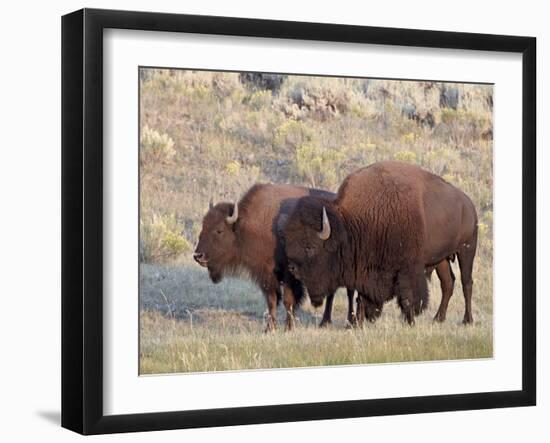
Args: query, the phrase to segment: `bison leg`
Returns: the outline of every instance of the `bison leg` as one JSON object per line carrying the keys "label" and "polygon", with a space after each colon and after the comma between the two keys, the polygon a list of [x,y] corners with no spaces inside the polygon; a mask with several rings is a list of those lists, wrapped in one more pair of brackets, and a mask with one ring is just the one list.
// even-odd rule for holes
{"label": "bison leg", "polygon": [[414,314],[414,310],[412,305],[411,300],[413,296],[413,292],[410,288],[403,291],[401,296],[399,300],[400,307],[407,323],[412,327],[415,323]]}
{"label": "bison leg", "polygon": [[361,328],[366,320],[373,323],[380,317],[382,310],[382,305],[370,299],[368,294],[359,293],[357,300],[357,325]]}
{"label": "bison leg", "polygon": [[366,320],[367,319],[369,322],[373,323],[381,316],[382,310],[382,305],[376,302],[372,301],[367,298],[364,302],[365,308],[364,306]]}
{"label": "bison leg", "polygon": [[266,318],[266,327],[265,332],[267,333],[272,331],[276,329],[277,319],[276,321],[277,313],[277,291],[272,291],[266,294],[266,298],[268,307]]}
{"label": "bison leg", "polygon": [[356,310],[357,314],[357,327],[362,328],[364,324],[365,316],[365,306],[366,300],[364,295],[360,293],[358,293],[357,302],[357,306]]}
{"label": "bison leg", "polygon": [[436,270],[441,285],[442,297],[439,308],[434,318],[434,321],[442,322],[445,321],[449,302],[454,290],[455,278],[450,262],[448,260],[444,260],[437,265]]}
{"label": "bison leg", "polygon": [[357,325],[357,320],[356,315],[354,311],[354,306],[353,304],[354,300],[355,290],[351,289],[347,289],[348,306],[348,310],[347,319],[348,327],[352,327]]}
{"label": "bison leg", "polygon": [[319,325],[319,327],[324,327],[332,323],[331,319],[331,315],[332,311],[334,298],[335,294],[333,293],[326,297],[325,307],[322,320]]}
{"label": "bison leg", "polygon": [[458,257],[461,274],[461,280],[465,302],[465,313],[463,321],[464,324],[469,324],[473,323],[472,308],[471,301],[472,303],[472,293],[473,281],[472,276],[473,264],[476,251],[477,238],[475,236],[472,241],[465,243],[458,252]]}
{"label": "bison leg", "polygon": [[295,323],[295,312],[296,300],[292,289],[285,285],[284,284],[282,289],[283,295],[283,302],[287,315],[286,320],[286,324],[285,329],[289,331],[294,329]]}

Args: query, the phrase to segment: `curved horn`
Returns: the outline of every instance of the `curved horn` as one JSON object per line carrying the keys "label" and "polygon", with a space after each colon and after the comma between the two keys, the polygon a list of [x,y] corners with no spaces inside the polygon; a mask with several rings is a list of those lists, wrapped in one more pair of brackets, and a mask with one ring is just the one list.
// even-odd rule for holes
{"label": "curved horn", "polygon": [[231,216],[226,217],[226,222],[230,225],[234,224],[237,221],[238,217],[238,206],[236,202],[234,204],[233,212]]}
{"label": "curved horn", "polygon": [[322,220],[322,229],[318,234],[319,238],[324,241],[328,239],[330,237],[331,231],[330,223],[329,222],[325,207],[323,207]]}
{"label": "curved horn", "polygon": [[209,210],[213,208],[214,207],[213,198],[212,196],[209,202]]}

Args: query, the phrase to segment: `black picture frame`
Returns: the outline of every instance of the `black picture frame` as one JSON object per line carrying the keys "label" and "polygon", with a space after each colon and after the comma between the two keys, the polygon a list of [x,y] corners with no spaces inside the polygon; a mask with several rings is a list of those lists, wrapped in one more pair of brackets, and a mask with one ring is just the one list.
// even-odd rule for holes
{"label": "black picture frame", "polygon": [[[64,16],[62,20],[62,426],[83,434],[93,434],[343,418],[536,405],[536,58],[536,38],[525,37],[401,29],[173,14],[83,9]],[[522,54],[523,79],[522,90],[523,227],[522,238],[522,390],[493,392],[299,404],[286,404],[216,409],[106,416],[103,412],[103,301],[102,296],[103,274],[103,146],[103,30],[109,28],[308,40],[506,52]]]}

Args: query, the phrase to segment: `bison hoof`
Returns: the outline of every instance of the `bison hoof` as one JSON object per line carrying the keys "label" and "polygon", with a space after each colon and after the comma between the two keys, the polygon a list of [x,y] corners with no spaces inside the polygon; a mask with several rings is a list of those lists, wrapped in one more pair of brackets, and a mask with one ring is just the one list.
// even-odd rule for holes
{"label": "bison hoof", "polygon": [[466,317],[464,318],[462,323],[465,325],[472,325],[473,323],[473,318],[471,317]]}
{"label": "bison hoof", "polygon": [[320,322],[319,327],[321,328],[325,328],[333,323],[331,322],[333,321],[324,319]]}
{"label": "bison hoof", "polygon": [[446,318],[442,315],[437,313],[433,320],[434,322],[438,322],[440,323],[444,322]]}

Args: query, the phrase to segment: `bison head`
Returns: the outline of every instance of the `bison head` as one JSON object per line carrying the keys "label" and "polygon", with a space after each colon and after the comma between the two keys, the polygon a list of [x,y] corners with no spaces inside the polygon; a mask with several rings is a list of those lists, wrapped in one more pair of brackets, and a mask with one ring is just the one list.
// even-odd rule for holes
{"label": "bison head", "polygon": [[203,220],[202,229],[199,237],[199,241],[193,256],[196,262],[200,265],[207,268],[211,279],[214,283],[218,283],[222,278],[225,270],[232,265],[235,261],[237,253],[237,244],[235,230],[238,219],[238,205],[229,203],[219,203],[215,205],[210,204],[209,210]]}
{"label": "bison head", "polygon": [[340,217],[329,202],[311,197],[303,197],[299,201],[294,211],[290,214],[281,230],[282,237],[288,262],[288,269],[294,276],[304,284],[314,307],[320,305],[326,295],[336,290],[339,285],[339,270],[342,265],[339,252],[342,246],[343,236],[343,229]]}

